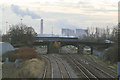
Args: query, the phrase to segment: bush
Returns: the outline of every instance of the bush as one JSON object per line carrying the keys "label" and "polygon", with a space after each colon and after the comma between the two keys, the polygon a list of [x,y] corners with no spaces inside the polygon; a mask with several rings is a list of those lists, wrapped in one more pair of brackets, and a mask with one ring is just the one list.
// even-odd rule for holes
{"label": "bush", "polygon": [[105,56],[106,60],[110,61],[112,63],[116,63],[118,58],[118,46],[116,45],[114,46],[113,46],[110,48],[109,49],[106,53]]}
{"label": "bush", "polygon": [[18,59],[28,59],[37,58],[38,55],[37,54],[33,48],[23,47],[22,49],[21,47],[18,51],[18,55],[17,53]]}
{"label": "bush", "polygon": [[11,51],[10,51],[2,55],[2,61],[4,62],[6,58],[9,58],[9,61],[13,62],[17,59],[29,59],[36,58],[40,58],[37,54],[33,48],[23,47],[18,49],[17,50]]}
{"label": "bush", "polygon": [[37,78],[39,75],[41,71],[42,65],[43,67],[44,62],[38,59],[32,58],[34,59],[27,60],[24,62],[20,63],[18,68],[19,68],[18,72],[17,73],[17,78]]}

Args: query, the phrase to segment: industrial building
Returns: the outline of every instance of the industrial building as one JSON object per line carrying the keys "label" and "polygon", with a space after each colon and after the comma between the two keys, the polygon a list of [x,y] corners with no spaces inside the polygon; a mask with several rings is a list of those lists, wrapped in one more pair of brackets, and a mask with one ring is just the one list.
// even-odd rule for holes
{"label": "industrial building", "polygon": [[75,31],[71,29],[66,28],[62,28],[62,35],[65,36],[69,36],[67,37],[71,36],[78,37],[81,39],[85,36],[87,36],[87,30],[85,29],[76,29]]}
{"label": "industrial building", "polygon": [[76,29],[76,37],[78,37],[82,39],[83,37],[87,36],[87,30],[83,29]]}
{"label": "industrial building", "polygon": [[71,29],[63,28],[62,29],[62,35],[65,36],[75,36],[75,31]]}

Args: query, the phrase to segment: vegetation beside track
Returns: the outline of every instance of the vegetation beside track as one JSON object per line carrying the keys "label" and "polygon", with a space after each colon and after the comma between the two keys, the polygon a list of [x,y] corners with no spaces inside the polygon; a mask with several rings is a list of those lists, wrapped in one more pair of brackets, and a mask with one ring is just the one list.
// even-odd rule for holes
{"label": "vegetation beside track", "polygon": [[[33,48],[25,47],[23,47],[19,49],[14,51],[8,52],[3,56],[3,60],[2,71],[3,78],[38,78],[39,75],[42,67],[44,65],[44,61],[41,56],[37,54]],[[5,60],[7,58],[9,58],[10,62],[9,60],[9,63],[6,63]],[[17,59],[21,61],[17,62],[17,64],[15,64],[15,60]]]}

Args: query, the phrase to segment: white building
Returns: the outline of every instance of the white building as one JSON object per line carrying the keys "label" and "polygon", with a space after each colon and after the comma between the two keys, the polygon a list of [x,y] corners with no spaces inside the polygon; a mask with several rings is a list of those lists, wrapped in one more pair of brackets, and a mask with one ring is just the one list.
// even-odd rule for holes
{"label": "white building", "polygon": [[81,39],[86,36],[87,36],[87,30],[85,29],[76,29],[75,31],[71,29],[63,28],[62,31],[62,35],[65,36],[69,36],[67,37],[72,36],[77,37]]}
{"label": "white building", "polygon": [[79,37],[81,39],[86,36],[87,36],[87,30],[83,29],[76,29],[76,37]]}
{"label": "white building", "polygon": [[75,31],[71,29],[63,28],[62,31],[62,35],[65,36],[75,36]]}

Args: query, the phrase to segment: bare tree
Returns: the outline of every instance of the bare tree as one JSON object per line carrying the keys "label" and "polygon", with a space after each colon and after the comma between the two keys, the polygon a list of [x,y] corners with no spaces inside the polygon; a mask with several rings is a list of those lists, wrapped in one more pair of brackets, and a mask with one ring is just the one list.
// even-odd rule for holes
{"label": "bare tree", "polygon": [[32,45],[32,44],[34,41],[34,39],[36,35],[36,33],[32,27],[29,27],[23,24],[19,24],[15,25],[11,25],[13,26],[11,27],[8,34],[11,39],[11,43],[14,44],[19,44]]}

